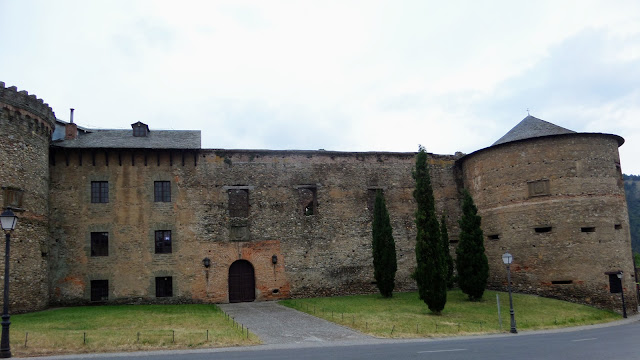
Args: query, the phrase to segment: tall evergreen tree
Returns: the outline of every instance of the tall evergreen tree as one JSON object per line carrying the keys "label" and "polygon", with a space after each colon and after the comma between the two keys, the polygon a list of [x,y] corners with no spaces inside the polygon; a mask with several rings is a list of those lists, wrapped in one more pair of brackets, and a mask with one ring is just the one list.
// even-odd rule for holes
{"label": "tall evergreen tree", "polygon": [[481,227],[481,218],[477,213],[477,209],[469,192],[465,189],[463,193],[462,217],[459,222],[460,226],[460,235],[459,242],[456,252],[457,257],[456,262],[458,274],[458,283],[462,291],[468,295],[470,301],[477,301],[481,300],[486,287],[489,273],[488,261],[485,252],[483,234]]}
{"label": "tall evergreen tree", "polygon": [[440,224],[440,228],[442,241],[442,245],[444,249],[444,253],[445,261],[447,268],[447,288],[452,289],[454,285],[454,262],[449,250],[449,239],[448,232],[446,224],[446,219],[445,215],[442,215]]}
{"label": "tall evergreen tree", "polygon": [[447,271],[439,225],[435,212],[435,204],[427,161],[427,153],[421,145],[416,158],[416,165],[412,175],[416,182],[416,187],[413,194],[417,204],[417,210],[415,214],[416,229],[417,231],[415,248],[417,265],[414,275],[418,288],[420,297],[434,314],[440,314],[445,307],[447,294],[446,276]]}
{"label": "tall evergreen tree", "polygon": [[378,190],[376,196],[374,208],[374,215],[372,227],[373,239],[372,247],[373,251],[374,276],[379,290],[383,297],[392,297],[393,292],[395,285],[395,276],[397,269],[397,263],[395,246],[390,219],[382,191]]}

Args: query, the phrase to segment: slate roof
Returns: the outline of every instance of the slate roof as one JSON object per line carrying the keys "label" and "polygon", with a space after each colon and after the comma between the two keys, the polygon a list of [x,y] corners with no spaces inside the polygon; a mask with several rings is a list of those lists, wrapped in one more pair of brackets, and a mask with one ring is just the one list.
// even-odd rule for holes
{"label": "slate roof", "polygon": [[554,135],[575,133],[575,131],[569,130],[564,128],[529,115],[502,137],[492,144],[492,146],[519,140]]}
{"label": "slate roof", "polygon": [[51,144],[56,147],[69,148],[99,148],[132,149],[201,149],[201,130],[151,130],[146,137],[134,137],[131,129],[125,130],[98,130],[92,129],[85,133],[78,132],[78,138],[74,140],[63,140],[55,141]]}

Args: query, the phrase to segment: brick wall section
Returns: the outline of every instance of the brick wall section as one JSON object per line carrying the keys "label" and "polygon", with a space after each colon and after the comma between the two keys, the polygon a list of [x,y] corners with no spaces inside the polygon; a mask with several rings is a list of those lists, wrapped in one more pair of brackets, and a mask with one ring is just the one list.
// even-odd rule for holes
{"label": "brick wall section", "polygon": [[[604,272],[623,270],[627,310],[635,312],[637,305],[627,209],[619,167],[618,140],[617,136],[598,134],[571,134],[514,142],[482,150],[461,159],[465,185],[473,196],[482,219],[486,251],[490,265],[490,286],[499,289],[506,288],[506,271],[500,256],[508,250],[514,257],[512,268],[513,284],[516,291],[560,298],[621,311],[620,294],[611,295],[608,291],[608,277]],[[547,183],[546,195],[530,196],[530,182],[541,180]],[[536,232],[534,228],[551,227],[550,232]],[[595,232],[581,232],[583,227],[595,227]],[[497,240],[487,239],[491,235],[499,235]],[[553,284],[568,281],[572,284]]]}
{"label": "brick wall section", "polygon": [[[371,213],[367,206],[368,191],[372,188],[384,188],[396,240],[399,268],[396,287],[401,291],[415,288],[410,276],[415,264],[414,245],[415,239],[412,167],[415,153],[345,153],[318,151],[255,151],[203,150],[198,152],[195,167],[192,153],[188,153],[183,167],[178,151],[173,154],[174,164],[170,165],[169,152],[161,150],[147,152],[148,166],[144,166],[144,153],[134,153],[134,166],[131,165],[131,152],[120,152],[121,166],[116,151],[107,152],[110,161],[107,167],[104,152],[97,152],[95,167],[90,160],[92,151],[75,150],[68,153],[68,167],[63,152],[55,150],[55,165],[51,165],[52,242],[52,302],[62,304],[83,303],[89,300],[89,282],[93,279],[109,279],[111,301],[134,302],[156,301],[152,280],[156,276],[174,276],[174,298],[162,300],[177,302],[182,301],[227,302],[228,267],[238,259],[249,260],[254,267],[258,300],[299,297],[374,292],[371,252]],[[452,233],[457,232],[455,221],[459,213],[454,173],[454,156],[435,156],[431,157],[433,180],[439,209],[450,215]],[[229,189],[249,189],[249,218],[231,218],[229,212]],[[88,235],[91,231],[109,231],[110,248],[109,257],[90,257]],[[153,231],[172,230],[174,244],[172,254],[154,254]],[[109,181],[109,204],[90,203],[90,181]],[[301,188],[316,188],[317,214],[306,217],[300,204]],[[153,181],[172,181],[172,203],[154,203],[153,198]],[[232,236],[232,225],[247,226],[245,237]],[[206,256],[212,260],[208,271],[201,263]],[[271,261],[273,254],[279,258],[275,267]],[[78,156],[84,159],[81,167]]]}
{"label": "brick wall section", "polygon": [[[42,101],[24,91],[19,91],[14,87],[5,87],[4,83],[0,82],[0,129],[3,139],[0,143],[0,163],[2,167],[0,174],[0,186],[17,188],[23,190],[23,199],[22,208],[14,210],[19,219],[11,238],[10,267],[10,313],[16,313],[44,309],[48,304],[48,261],[49,257],[47,244],[48,234],[48,209],[49,173],[48,168],[49,142],[54,124],[55,116],[50,107]],[[3,235],[0,253],[0,269],[4,269],[4,251],[5,247]],[[5,207],[4,193],[0,190],[0,204]],[[0,294],[4,283],[0,280]],[[0,279],[5,278],[2,272]]]}

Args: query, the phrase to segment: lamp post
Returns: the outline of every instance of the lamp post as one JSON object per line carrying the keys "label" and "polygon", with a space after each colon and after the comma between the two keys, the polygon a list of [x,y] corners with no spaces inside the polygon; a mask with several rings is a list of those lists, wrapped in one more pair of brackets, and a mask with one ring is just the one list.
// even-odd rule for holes
{"label": "lamp post", "polygon": [[511,327],[510,332],[515,334],[517,332],[515,319],[515,315],[513,306],[511,286],[510,267],[511,262],[512,264],[513,256],[507,251],[502,257],[503,263],[506,265],[508,277],[508,287],[510,307]]}
{"label": "lamp post", "polygon": [[618,279],[620,279],[620,287],[621,285],[620,291],[622,299],[623,314],[623,318],[627,318],[626,308],[625,304],[624,295],[624,288],[622,282],[623,275],[623,271],[619,271],[616,275],[617,275]]}
{"label": "lamp post", "polygon": [[0,221],[2,229],[5,233],[6,239],[5,262],[4,284],[3,309],[1,325],[2,329],[0,341],[0,358],[10,358],[11,356],[9,337],[10,318],[8,305],[9,303],[9,265],[10,243],[10,234],[15,228],[17,221],[17,217],[8,207],[0,216]]}

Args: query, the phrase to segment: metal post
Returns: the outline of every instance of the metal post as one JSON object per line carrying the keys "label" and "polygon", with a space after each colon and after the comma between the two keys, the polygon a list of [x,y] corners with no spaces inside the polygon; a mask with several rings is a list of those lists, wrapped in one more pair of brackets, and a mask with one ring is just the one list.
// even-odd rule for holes
{"label": "metal post", "polygon": [[510,264],[507,264],[508,278],[508,287],[509,295],[510,307],[511,327],[510,332],[515,334],[517,332],[515,319],[515,315],[513,306],[512,295],[511,285],[510,268]]}
{"label": "metal post", "polygon": [[625,304],[624,293],[624,289],[622,286],[621,291],[622,302],[623,312],[623,318],[627,318],[626,306]]}
{"label": "metal post", "polygon": [[9,339],[9,327],[11,323],[10,321],[9,308],[8,306],[9,302],[9,265],[10,243],[10,233],[8,230],[6,233],[5,268],[4,279],[3,308],[2,320],[1,324],[2,330],[0,344],[0,358],[11,358],[10,344]]}

